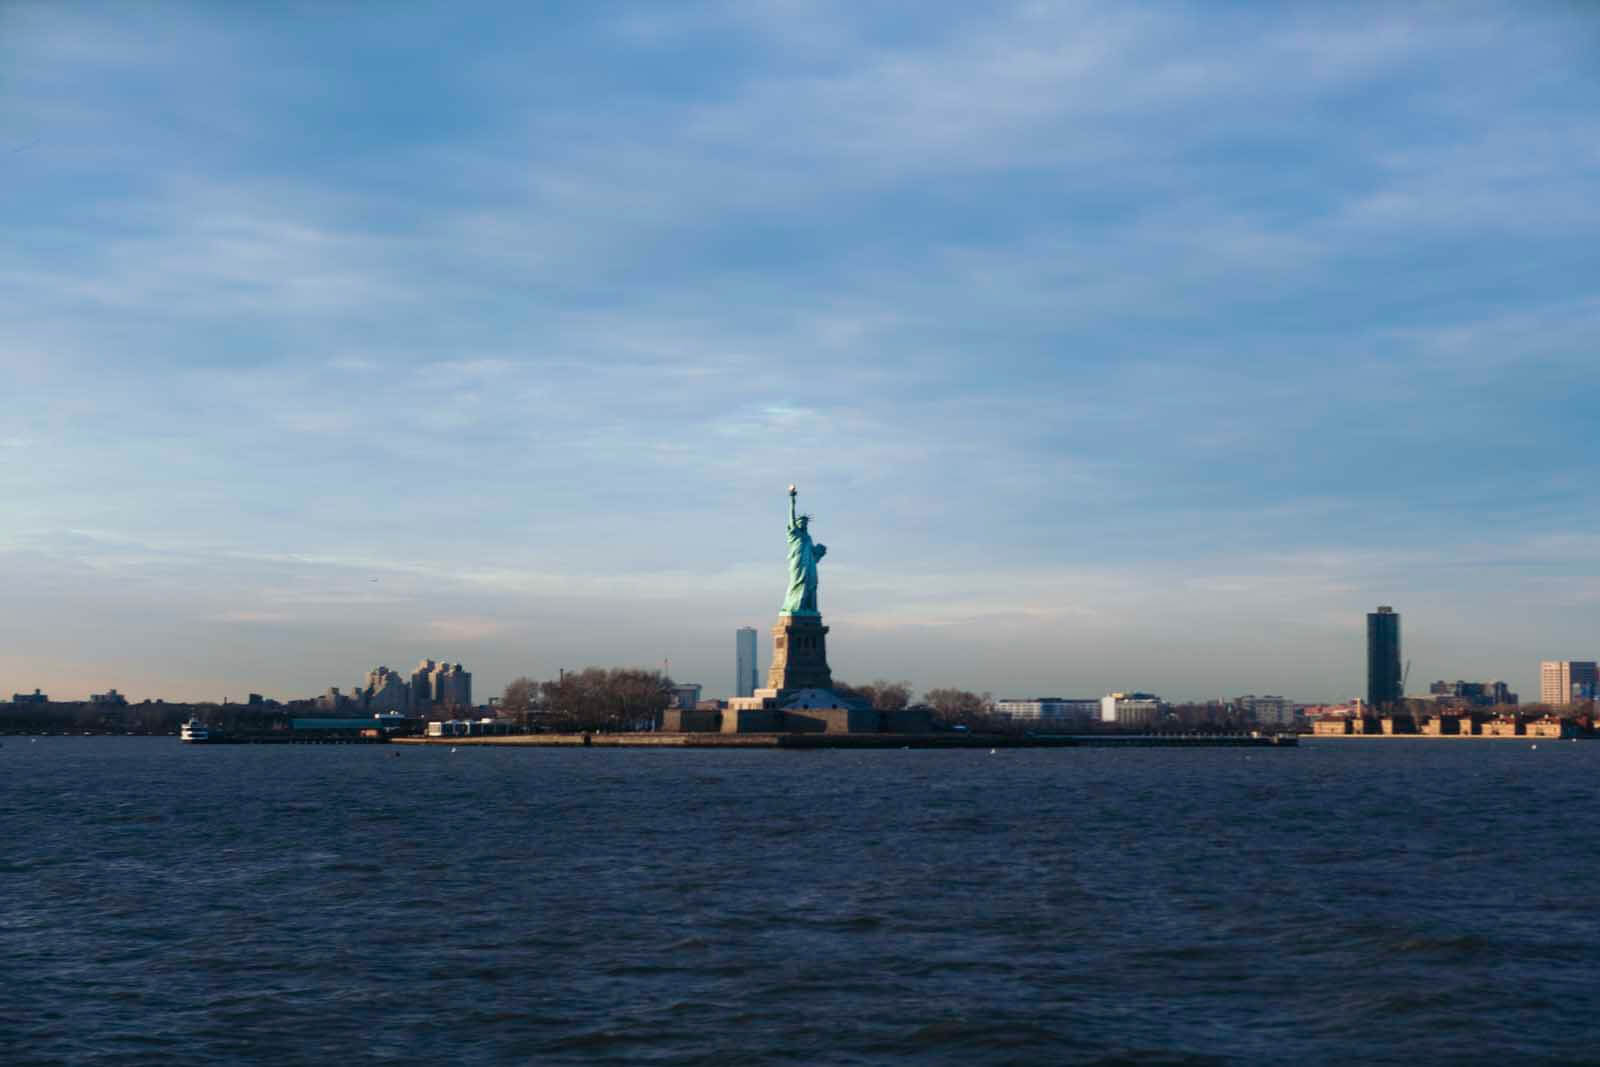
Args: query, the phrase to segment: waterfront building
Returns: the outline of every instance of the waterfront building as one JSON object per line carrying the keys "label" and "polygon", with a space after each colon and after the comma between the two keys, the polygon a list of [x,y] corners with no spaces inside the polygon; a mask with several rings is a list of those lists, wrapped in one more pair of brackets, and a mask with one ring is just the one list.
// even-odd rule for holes
{"label": "waterfront building", "polygon": [[703,687],[697,683],[674,684],[670,691],[671,695],[669,706],[684,710],[694,710],[698,705]]}
{"label": "waterfront building", "polygon": [[1367,704],[1377,711],[1390,710],[1402,700],[1400,616],[1389,606],[1379,606],[1376,611],[1367,615]]}
{"label": "waterfront building", "polygon": [[1297,710],[1308,719],[1315,719],[1332,717],[1361,718],[1366,714],[1366,707],[1361,699],[1357,698],[1343,704],[1335,705],[1304,705]]}
{"label": "waterfront building", "polygon": [[1102,722],[1131,727],[1147,727],[1153,725],[1161,713],[1162,705],[1161,699],[1153,694],[1137,692],[1128,693],[1116,692],[1107,695],[1100,700],[1100,718]]}
{"label": "waterfront building", "polygon": [[89,703],[94,706],[104,706],[125,707],[128,703],[125,696],[119,693],[115,688],[111,688],[106,693],[90,694]]}
{"label": "waterfront building", "polygon": [[736,697],[751,697],[759,684],[757,661],[757,631],[752,627],[743,627],[736,630],[736,681],[734,693]]}
{"label": "waterfront building", "polygon": [[1425,736],[1453,736],[1470,737],[1475,733],[1475,724],[1470,714],[1444,712],[1423,720],[1419,725],[1418,732]]}
{"label": "waterfront building", "polygon": [[[1358,697],[1344,705],[1329,705],[1307,706],[1301,710],[1311,720],[1314,734],[1377,734],[1382,732],[1381,720],[1371,714],[1372,710]],[[1391,717],[1391,732],[1393,722]]]}
{"label": "waterfront building", "polygon": [[1021,699],[1007,699],[996,702],[995,711],[999,715],[1015,721],[1024,721],[1046,724],[1088,723],[1099,717],[1101,702],[1097,699],[1075,699],[1055,697],[1037,697]]}
{"label": "waterfront building", "polygon": [[37,687],[32,694],[15,693],[11,701],[15,704],[45,704],[49,703],[49,699],[47,695],[43,694]]}
{"label": "waterfront building", "polygon": [[1561,706],[1575,702],[1595,699],[1597,686],[1600,682],[1597,678],[1597,665],[1595,661],[1541,661],[1541,680],[1540,703]]}
{"label": "waterfront building", "polygon": [[1268,695],[1258,696],[1252,694],[1237,698],[1234,702],[1247,719],[1263,725],[1287,726],[1296,720],[1296,706],[1285,697]]}

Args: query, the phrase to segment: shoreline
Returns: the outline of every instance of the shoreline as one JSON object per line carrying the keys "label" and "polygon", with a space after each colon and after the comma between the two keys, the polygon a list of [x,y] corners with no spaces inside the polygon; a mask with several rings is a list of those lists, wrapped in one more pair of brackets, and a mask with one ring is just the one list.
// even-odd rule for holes
{"label": "shoreline", "polygon": [[1333,741],[1337,742],[1358,741],[1508,741],[1571,741],[1592,740],[1592,738],[1521,734],[1515,735],[1492,734],[1316,734],[1298,735],[1308,741]]}
{"label": "shoreline", "polygon": [[766,733],[733,734],[701,733],[590,734],[570,733],[453,737],[395,737],[391,744],[420,745],[530,747],[578,747],[826,749],[957,749],[1124,747],[1247,747],[1286,748],[1298,745],[1298,735],[1261,736],[1241,735],[1072,735],[894,734]]}

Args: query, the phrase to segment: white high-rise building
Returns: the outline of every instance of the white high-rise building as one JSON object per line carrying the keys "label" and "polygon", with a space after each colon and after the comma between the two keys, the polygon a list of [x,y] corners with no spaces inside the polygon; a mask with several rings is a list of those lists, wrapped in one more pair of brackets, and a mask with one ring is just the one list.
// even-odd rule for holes
{"label": "white high-rise building", "polygon": [[1160,713],[1161,701],[1156,695],[1145,693],[1119,693],[1107,694],[1101,701],[1101,722],[1125,726],[1146,727],[1154,724]]}
{"label": "white high-rise building", "polygon": [[758,686],[757,648],[757,631],[749,626],[736,630],[736,683],[734,695],[738,697],[751,697]]}
{"label": "white high-rise building", "polygon": [[1540,703],[1556,706],[1563,706],[1578,700],[1592,699],[1595,695],[1597,686],[1597,666],[1595,661],[1542,661]]}

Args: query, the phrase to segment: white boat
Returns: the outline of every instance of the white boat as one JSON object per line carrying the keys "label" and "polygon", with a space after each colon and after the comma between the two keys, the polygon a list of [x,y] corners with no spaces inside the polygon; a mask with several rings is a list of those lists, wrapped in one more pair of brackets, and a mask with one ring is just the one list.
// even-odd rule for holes
{"label": "white boat", "polygon": [[182,724],[180,731],[180,742],[190,743],[195,742],[206,742],[209,738],[209,732],[207,728],[196,716]]}

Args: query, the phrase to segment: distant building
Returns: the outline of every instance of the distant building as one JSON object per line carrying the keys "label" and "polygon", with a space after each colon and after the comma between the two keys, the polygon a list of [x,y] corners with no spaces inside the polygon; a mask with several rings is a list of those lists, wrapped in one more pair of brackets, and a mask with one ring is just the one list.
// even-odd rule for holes
{"label": "distant building", "polygon": [[32,694],[15,693],[11,701],[15,704],[45,704],[49,703],[48,695],[42,694],[37,687]]}
{"label": "distant building", "polygon": [[369,673],[364,701],[365,709],[375,714],[387,712],[409,714],[413,705],[413,696],[410,684],[402,679],[400,675],[385,666],[380,666]]}
{"label": "distant building", "polygon": [[1402,686],[1400,616],[1389,606],[1379,606],[1376,611],[1367,615],[1367,704],[1375,709],[1381,711],[1393,709],[1403,698]]}
{"label": "distant building", "polygon": [[[472,707],[471,675],[461,664],[439,663],[424,658],[408,676],[385,666],[375,667],[346,694],[334,686],[311,702],[320,711],[331,713],[396,714],[408,717],[423,716],[435,708],[467,709]],[[272,706],[276,703],[251,693],[250,703]]]}
{"label": "distant building", "polygon": [[1457,680],[1452,682],[1441,680],[1430,684],[1429,695],[1435,704],[1442,707],[1488,707],[1519,704],[1518,694],[1511,692],[1504,681],[1472,682]]}
{"label": "distant building", "polygon": [[430,679],[433,701],[435,705],[462,708],[472,707],[471,692],[471,674],[460,664],[441,663],[431,672]]}
{"label": "distant building", "polygon": [[1055,697],[1039,697],[1022,699],[1008,699],[997,701],[994,708],[997,714],[1015,721],[1026,721],[1058,724],[1091,722],[1099,716],[1101,702],[1096,699],[1074,699]]}
{"label": "distant building", "polygon": [[1597,666],[1595,661],[1541,661],[1541,680],[1540,703],[1559,706],[1595,699],[1597,686]]}
{"label": "distant building", "polygon": [[91,694],[89,700],[91,705],[103,707],[125,707],[128,703],[125,696],[119,693],[114,687],[105,693]]}
{"label": "distant building", "polygon": [[1285,697],[1267,695],[1261,696],[1247,695],[1237,698],[1234,702],[1246,719],[1262,725],[1286,726],[1292,724],[1296,718],[1296,705]]}
{"label": "distant building", "polygon": [[1100,718],[1102,722],[1131,727],[1147,727],[1155,723],[1161,712],[1162,703],[1159,697],[1148,693],[1118,693],[1107,694],[1100,702]]}
{"label": "distant building", "polygon": [[363,692],[359,688],[351,694],[343,694],[338,687],[330,687],[326,693],[316,698],[315,705],[318,710],[333,713],[350,712],[360,709]]}
{"label": "distant building", "polygon": [[736,682],[734,694],[737,697],[751,697],[759,684],[757,662],[757,631],[749,626],[736,630]]}
{"label": "distant building", "polygon": [[423,659],[412,673],[410,681],[414,706],[420,710],[432,704],[435,698],[432,686],[432,673],[437,667],[432,659]]}
{"label": "distant building", "polygon": [[703,687],[699,684],[690,683],[672,685],[671,692],[671,701],[669,706],[685,710],[695,710],[700,700],[700,695]]}
{"label": "distant building", "polygon": [[1367,715],[1368,709],[1361,699],[1357,698],[1343,704],[1335,705],[1302,705],[1297,707],[1298,713],[1311,720],[1334,718],[1361,718]]}
{"label": "distant building", "polygon": [[1510,691],[1508,685],[1502,681],[1497,680],[1484,683],[1486,699],[1490,700],[1492,705],[1519,705],[1519,694]]}

